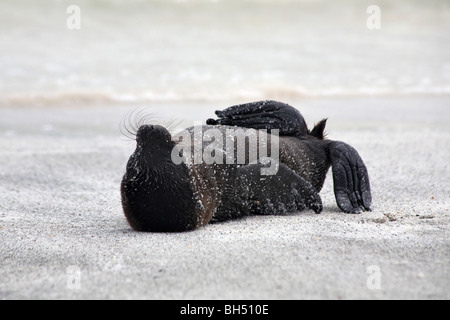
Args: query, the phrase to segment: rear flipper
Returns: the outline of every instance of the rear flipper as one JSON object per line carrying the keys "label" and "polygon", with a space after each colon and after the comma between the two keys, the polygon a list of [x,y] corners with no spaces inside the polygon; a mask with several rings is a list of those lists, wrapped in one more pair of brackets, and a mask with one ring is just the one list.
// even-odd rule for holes
{"label": "rear flipper", "polygon": [[331,142],[329,149],[329,154],[331,160],[334,184],[334,190],[337,203],[341,210],[348,213],[359,213],[365,210],[370,211],[370,208],[372,200],[368,172],[360,156],[354,148],[342,142]]}
{"label": "rear flipper", "polygon": [[266,176],[261,175],[261,168],[265,165],[259,164],[251,164],[237,168],[225,189],[222,203],[216,212],[213,218],[213,222],[223,221],[233,219],[252,214],[274,215],[281,214],[285,214],[305,209],[306,207],[317,213],[322,212],[322,203],[319,195],[312,185],[283,164],[280,164],[278,174]]}
{"label": "rear flipper", "polygon": [[216,111],[217,119],[208,119],[206,124],[213,125],[222,125],[235,126],[247,128],[273,130],[278,129],[280,135],[288,136],[306,134],[308,131],[305,120],[298,110],[286,104],[276,101],[267,100],[233,106],[221,111]]}

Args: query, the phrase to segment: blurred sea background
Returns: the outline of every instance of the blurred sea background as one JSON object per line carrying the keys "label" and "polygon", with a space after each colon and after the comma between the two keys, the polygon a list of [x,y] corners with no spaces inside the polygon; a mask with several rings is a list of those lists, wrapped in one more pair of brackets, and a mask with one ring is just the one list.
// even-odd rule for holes
{"label": "blurred sea background", "polygon": [[[429,95],[450,96],[450,2],[445,0],[412,0],[392,1],[362,0],[331,1],[321,0],[209,0],[156,1],[104,0],[79,1],[73,0],[0,0],[0,106],[55,106],[69,104],[116,103],[197,102],[226,101],[235,103],[263,99],[296,100],[307,98],[325,98],[360,96]],[[71,4],[80,7],[80,29],[68,29],[66,21],[72,17],[66,10]],[[367,22],[371,15],[366,11],[371,4],[380,7],[380,29],[368,29]]]}

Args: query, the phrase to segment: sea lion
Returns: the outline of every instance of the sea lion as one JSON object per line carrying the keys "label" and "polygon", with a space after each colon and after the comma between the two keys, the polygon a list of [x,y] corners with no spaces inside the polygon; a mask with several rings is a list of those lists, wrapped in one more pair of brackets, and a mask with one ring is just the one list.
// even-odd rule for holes
{"label": "sea lion", "polygon": [[[372,202],[368,172],[361,158],[355,149],[343,142],[327,140],[324,135],[326,118],[309,130],[303,117],[298,110],[284,103],[273,101],[260,101],[235,106],[216,112],[218,119],[208,119],[205,126],[188,128],[183,141],[173,137],[164,126],[142,124],[136,132],[136,149],[129,159],[121,184],[122,205],[126,218],[133,229],[140,231],[167,232],[179,232],[191,230],[211,222],[218,222],[254,214],[284,214],[308,208],[319,214],[323,209],[319,193],[323,186],[328,170],[332,167],[336,201],[341,210],[348,213],[359,213],[370,208]],[[237,156],[233,155],[233,162],[225,162],[230,152],[238,148],[237,143],[226,149],[223,143],[230,131],[237,128],[253,129],[260,136],[266,129],[271,133],[267,135],[268,145],[272,146],[278,133],[278,159],[268,157],[272,162],[277,161],[276,174],[262,175],[261,170],[268,167],[261,157],[251,160],[248,151],[251,139],[245,138],[246,158],[240,163]],[[211,153],[215,158],[225,160],[213,162],[195,161],[195,145],[205,152],[210,151],[211,141],[215,142],[216,149]],[[202,138],[209,131],[214,132],[214,139],[209,138],[199,142],[198,137]],[[183,148],[193,152],[181,155]],[[259,151],[263,148],[258,144]],[[183,156],[184,161],[178,161]]]}

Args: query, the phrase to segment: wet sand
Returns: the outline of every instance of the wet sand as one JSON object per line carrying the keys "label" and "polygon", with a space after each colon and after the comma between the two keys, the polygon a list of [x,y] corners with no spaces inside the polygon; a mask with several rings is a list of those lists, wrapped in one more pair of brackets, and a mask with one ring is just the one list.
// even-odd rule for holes
{"label": "wet sand", "polygon": [[[5,107],[0,108],[0,275],[0,299],[128,299],[132,298],[163,299],[450,299],[450,265],[450,181],[449,176],[450,140],[448,96],[411,96],[399,97],[318,99],[285,101],[299,108],[310,126],[324,117],[329,117],[327,129],[329,139],[346,141],[357,149],[368,167],[373,191],[373,211],[357,215],[340,213],[335,202],[330,174],[321,193],[325,211],[320,216],[308,211],[286,216],[260,216],[203,227],[193,232],[174,234],[137,233],[128,226],[121,210],[119,186],[126,162],[135,145],[120,134],[119,125],[123,117],[138,105],[95,106]],[[224,103],[172,103],[139,105],[168,119],[184,120],[183,124],[206,119],[216,110],[241,100]]]}

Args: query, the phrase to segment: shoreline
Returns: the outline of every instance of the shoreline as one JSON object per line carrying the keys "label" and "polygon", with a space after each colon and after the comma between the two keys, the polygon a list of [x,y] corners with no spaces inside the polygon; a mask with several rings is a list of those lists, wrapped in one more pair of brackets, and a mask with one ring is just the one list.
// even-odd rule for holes
{"label": "shoreline", "polygon": [[119,99],[103,94],[99,97],[95,97],[89,94],[84,94],[68,93],[67,95],[47,96],[32,95],[24,98],[20,96],[0,99],[0,109],[13,109],[17,108],[26,109],[46,109],[51,108],[74,109],[80,109],[92,107],[114,107],[156,105],[179,105],[183,104],[192,105],[206,105],[219,104],[223,106],[227,106],[246,102],[262,100],[269,100],[286,101],[287,103],[315,101],[364,100],[377,100],[402,99],[406,100],[427,99],[446,99],[450,101],[450,93],[401,93],[394,92],[383,94],[348,94],[326,95],[276,95],[276,94],[248,96],[238,96],[230,98],[191,98],[193,97],[170,99],[166,98],[156,99],[141,99],[137,97],[126,99]]}

